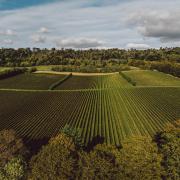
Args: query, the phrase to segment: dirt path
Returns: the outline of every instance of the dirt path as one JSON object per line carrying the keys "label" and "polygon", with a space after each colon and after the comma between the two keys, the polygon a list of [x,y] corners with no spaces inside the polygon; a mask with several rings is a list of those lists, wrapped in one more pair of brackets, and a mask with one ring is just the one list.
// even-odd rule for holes
{"label": "dirt path", "polygon": [[44,74],[42,73],[47,74],[54,74],[67,75],[71,73],[72,73],[73,76],[99,76],[106,75],[117,74],[120,72],[108,73],[86,73],[72,72],[63,72],[49,71],[37,71],[33,73],[40,74]]}

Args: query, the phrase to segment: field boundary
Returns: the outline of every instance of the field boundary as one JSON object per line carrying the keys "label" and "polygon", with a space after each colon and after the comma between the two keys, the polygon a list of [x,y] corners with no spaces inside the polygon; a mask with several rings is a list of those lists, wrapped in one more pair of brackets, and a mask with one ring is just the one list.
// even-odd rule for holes
{"label": "field boundary", "polygon": [[71,77],[72,77],[72,73],[70,73],[70,74],[66,76],[62,79],[61,79],[58,81],[50,85],[51,86],[47,89],[49,90],[53,90],[67,80]]}
{"label": "field boundary", "polygon": [[87,73],[73,72],[63,72],[49,71],[37,71],[33,73],[36,74],[50,74],[65,75],[69,75],[70,73],[74,76],[99,76],[110,75],[117,74],[120,72],[106,73]]}
{"label": "field boundary", "polygon": [[136,86],[136,82],[131,79],[133,78],[131,78],[122,72],[119,72],[120,75],[129,83],[133,86]]}

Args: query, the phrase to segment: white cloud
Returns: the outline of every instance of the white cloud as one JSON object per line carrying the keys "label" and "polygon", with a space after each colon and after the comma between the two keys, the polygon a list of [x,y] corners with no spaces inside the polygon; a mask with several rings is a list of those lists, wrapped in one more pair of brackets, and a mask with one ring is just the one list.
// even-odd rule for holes
{"label": "white cloud", "polygon": [[8,45],[12,45],[14,43],[13,40],[9,39],[5,39],[4,41],[3,39],[3,43]]}
{"label": "white cloud", "polygon": [[179,8],[173,7],[159,8],[161,7],[155,7],[153,10],[148,8],[145,8],[130,14],[128,20],[127,20],[131,27],[135,27],[140,34],[145,37],[151,38],[159,38],[161,42],[169,42],[180,41],[180,6]]}
{"label": "white cloud", "polygon": [[84,38],[65,38],[67,39],[62,39],[56,40],[56,43],[57,47],[62,48],[92,48],[99,47],[103,45],[103,42],[96,39]]}
{"label": "white cloud", "polygon": [[16,32],[14,30],[10,29],[5,29],[7,30],[0,31],[0,35],[11,36],[15,36],[16,34]]}
{"label": "white cloud", "polygon": [[127,49],[135,49],[142,50],[150,48],[150,46],[146,44],[134,43],[128,43],[126,46]]}
{"label": "white cloud", "polygon": [[[18,34],[18,41],[16,36],[10,37],[14,42],[13,47],[33,47],[35,42],[37,47],[45,47],[50,48],[54,46],[54,39],[57,37],[61,38],[55,42],[59,46],[88,47],[86,46],[103,47],[104,45],[101,41],[106,42],[104,46],[111,47],[117,47],[124,48],[130,42],[134,42],[142,44],[147,44],[151,47],[159,47],[168,43],[168,46],[174,45],[179,37],[180,1],[176,0],[171,1],[167,0],[126,0],[128,1],[113,0],[109,4],[109,0],[104,0],[103,2],[92,0],[75,0],[77,1],[70,0],[66,1],[58,1],[44,5],[42,5],[21,9],[4,11],[0,11],[0,26],[4,29],[14,29]],[[86,37],[82,39],[94,39],[95,42],[82,41],[80,37]],[[93,4],[100,2],[101,3],[97,6]],[[32,41],[28,40],[30,36]],[[31,37],[34,32],[35,36]],[[13,33],[5,33],[9,35]],[[2,40],[2,36],[0,36],[0,40]],[[64,43],[63,40],[67,40]]]}
{"label": "white cloud", "polygon": [[45,27],[41,27],[39,31],[41,33],[49,33],[49,29]]}
{"label": "white cloud", "polygon": [[45,43],[46,41],[46,37],[36,34],[36,35],[31,36],[32,41],[35,43]]}

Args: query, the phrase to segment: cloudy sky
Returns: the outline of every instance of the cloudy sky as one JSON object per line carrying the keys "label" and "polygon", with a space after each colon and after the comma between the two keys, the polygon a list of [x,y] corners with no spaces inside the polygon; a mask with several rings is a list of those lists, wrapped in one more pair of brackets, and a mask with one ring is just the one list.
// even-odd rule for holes
{"label": "cloudy sky", "polygon": [[24,47],[31,47],[50,48],[54,47],[59,48],[122,48],[135,48],[139,49],[180,46],[180,0],[96,0],[16,0],[0,0],[0,47],[11,47],[15,48]]}

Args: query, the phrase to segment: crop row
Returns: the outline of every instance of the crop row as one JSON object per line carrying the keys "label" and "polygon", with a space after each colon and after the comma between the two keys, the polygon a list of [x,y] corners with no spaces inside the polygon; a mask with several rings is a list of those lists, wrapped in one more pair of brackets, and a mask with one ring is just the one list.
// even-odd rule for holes
{"label": "crop row", "polygon": [[[68,124],[74,127],[82,128],[82,134],[84,141],[86,144],[94,138],[94,137],[99,136],[105,137],[106,143],[120,144],[120,141],[125,138],[132,135],[152,135],[157,131],[162,129],[167,122],[172,122],[180,117],[180,88],[117,88],[113,89],[108,89],[68,92],[20,92],[0,91],[0,129],[9,128],[15,129],[20,135],[28,137],[31,139],[39,139],[53,136],[59,132],[61,128]],[[111,84],[113,85],[113,80]]]}
{"label": "crop row", "polygon": [[117,73],[115,74],[108,75],[94,76],[73,76],[68,79],[68,80],[61,84],[57,87],[56,86],[56,90],[66,90],[83,89],[105,89],[117,87],[127,87],[131,86],[122,76]]}

